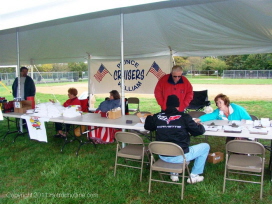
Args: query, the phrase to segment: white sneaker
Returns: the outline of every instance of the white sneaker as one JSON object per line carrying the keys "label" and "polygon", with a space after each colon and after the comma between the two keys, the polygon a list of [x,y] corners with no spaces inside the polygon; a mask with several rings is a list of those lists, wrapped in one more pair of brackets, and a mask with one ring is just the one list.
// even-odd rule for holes
{"label": "white sneaker", "polygon": [[[193,183],[201,182],[205,179],[204,178],[203,176],[196,175],[198,176],[192,177],[191,176],[192,182]],[[191,181],[189,177],[187,180],[187,183],[191,183]]]}
{"label": "white sneaker", "polygon": [[175,182],[179,181],[179,177],[177,176],[180,174],[176,173],[171,173],[171,176],[170,177],[173,182]]}

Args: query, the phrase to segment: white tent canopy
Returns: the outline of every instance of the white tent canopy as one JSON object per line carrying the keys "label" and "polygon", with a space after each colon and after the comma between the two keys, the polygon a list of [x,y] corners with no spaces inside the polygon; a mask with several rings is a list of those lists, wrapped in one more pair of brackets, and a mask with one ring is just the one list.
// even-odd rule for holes
{"label": "white tent canopy", "polygon": [[[99,7],[94,8],[91,2],[80,6],[80,1],[71,0],[67,1],[60,0],[56,1],[51,0],[47,5],[41,0],[42,5],[37,4],[27,10],[17,10],[10,13],[1,13],[0,20],[0,65],[10,65],[16,64],[17,60],[16,31],[18,31],[20,58],[20,64],[31,64],[86,61],[89,53],[95,59],[120,59],[121,53],[120,32],[121,28],[120,17],[123,13],[124,21],[124,57],[140,58],[144,57],[169,55],[169,48],[173,49],[173,54],[181,56],[210,56],[261,53],[272,53],[272,0],[257,1],[253,0],[193,0],[165,1],[138,5],[134,6],[117,4],[115,8]],[[71,8],[71,12],[67,12],[62,15],[57,12]],[[6,4],[2,4],[0,12]],[[103,1],[99,1],[103,4],[108,5]]]}

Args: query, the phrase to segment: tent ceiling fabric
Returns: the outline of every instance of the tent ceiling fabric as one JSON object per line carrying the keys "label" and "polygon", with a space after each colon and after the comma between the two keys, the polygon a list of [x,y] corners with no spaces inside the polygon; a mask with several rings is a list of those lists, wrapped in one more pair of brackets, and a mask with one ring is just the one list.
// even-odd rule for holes
{"label": "tent ceiling fabric", "polygon": [[[20,59],[20,64],[30,64],[32,59],[34,64],[65,62],[78,62],[87,60],[87,53],[91,54],[93,59],[120,59],[120,13],[124,13],[124,50],[125,58],[138,58],[154,56],[169,55],[169,45],[172,49],[174,55],[185,56],[213,56],[258,53],[272,53],[272,0],[266,0],[259,1],[251,0],[182,0],[180,1],[167,1],[152,3],[145,5],[131,6],[120,9],[113,9],[58,19],[19,27]],[[0,30],[0,65],[16,64],[17,60],[16,47],[16,28]]]}
{"label": "tent ceiling fabric", "polygon": [[[0,25],[0,30],[19,27],[52,20],[85,14],[106,11],[107,14],[109,9],[124,8],[137,5],[145,4],[162,1],[163,0],[131,0],[127,1],[121,0],[113,0],[115,1],[104,0],[96,1],[95,3],[89,0],[26,0],[22,1],[14,0],[0,0],[1,5],[0,10],[0,16],[1,20]],[[35,18],[32,17],[35,16]]]}

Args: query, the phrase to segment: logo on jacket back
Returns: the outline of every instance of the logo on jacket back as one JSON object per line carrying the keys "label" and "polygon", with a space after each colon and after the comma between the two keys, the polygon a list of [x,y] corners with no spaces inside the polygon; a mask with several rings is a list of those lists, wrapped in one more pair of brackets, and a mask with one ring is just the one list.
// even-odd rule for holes
{"label": "logo on jacket back", "polygon": [[168,122],[166,123],[169,124],[171,120],[172,121],[177,120],[182,117],[180,116],[182,115],[170,116],[168,119],[167,116],[158,115],[158,119]]}

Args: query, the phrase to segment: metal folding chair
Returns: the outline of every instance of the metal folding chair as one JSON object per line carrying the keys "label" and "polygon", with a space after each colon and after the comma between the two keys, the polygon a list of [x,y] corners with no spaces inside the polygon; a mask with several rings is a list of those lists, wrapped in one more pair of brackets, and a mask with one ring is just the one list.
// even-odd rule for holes
{"label": "metal folding chair", "polygon": [[[117,143],[116,150],[116,155],[114,171],[114,175],[115,177],[116,173],[117,166],[129,167],[130,168],[140,169],[140,181],[142,181],[142,175],[144,163],[149,163],[144,161],[145,154],[148,158],[147,148],[146,148],[142,138],[136,134],[135,133],[125,132],[118,132],[114,135]],[[127,161],[140,162],[140,166],[133,165],[121,163],[118,162],[118,158],[124,158],[126,162]],[[125,146],[122,144],[126,144]]]}
{"label": "metal folding chair", "polygon": [[[264,166],[265,162],[265,149],[263,145],[259,143],[254,141],[240,140],[234,140],[226,143],[226,157],[224,177],[223,192],[225,192],[226,180],[230,181],[243,182],[249,183],[260,184],[260,199],[262,199],[263,191]],[[233,177],[233,174],[240,175],[252,176],[256,176],[260,177],[260,181],[256,181],[251,179],[239,176],[239,178]]]}
{"label": "metal folding chair", "polygon": [[[148,191],[150,195],[151,189],[151,183],[152,181],[172,184],[181,185],[181,199],[183,199],[184,190],[185,174],[186,169],[189,176],[185,176],[190,178],[191,180],[188,164],[184,155],[184,153],[181,147],[176,144],[170,142],[166,142],[154,141],[149,144],[148,148],[151,155],[150,168],[149,189]],[[182,155],[183,157],[184,162],[182,163],[171,163],[165,162],[161,159],[155,160],[155,155],[176,156]],[[162,175],[170,175],[171,172],[181,174],[182,180],[180,184],[180,182],[164,181]],[[153,173],[153,171],[156,171],[160,172],[161,179],[155,179],[152,177]]]}
{"label": "metal folding chair", "polygon": [[[127,103],[128,101],[128,109],[129,107],[128,111],[130,112],[134,112],[135,113],[140,112],[139,106],[140,102],[139,98],[135,97],[129,97]],[[133,105],[131,106],[130,108],[130,105]],[[132,106],[134,107],[132,108],[131,108]]]}

